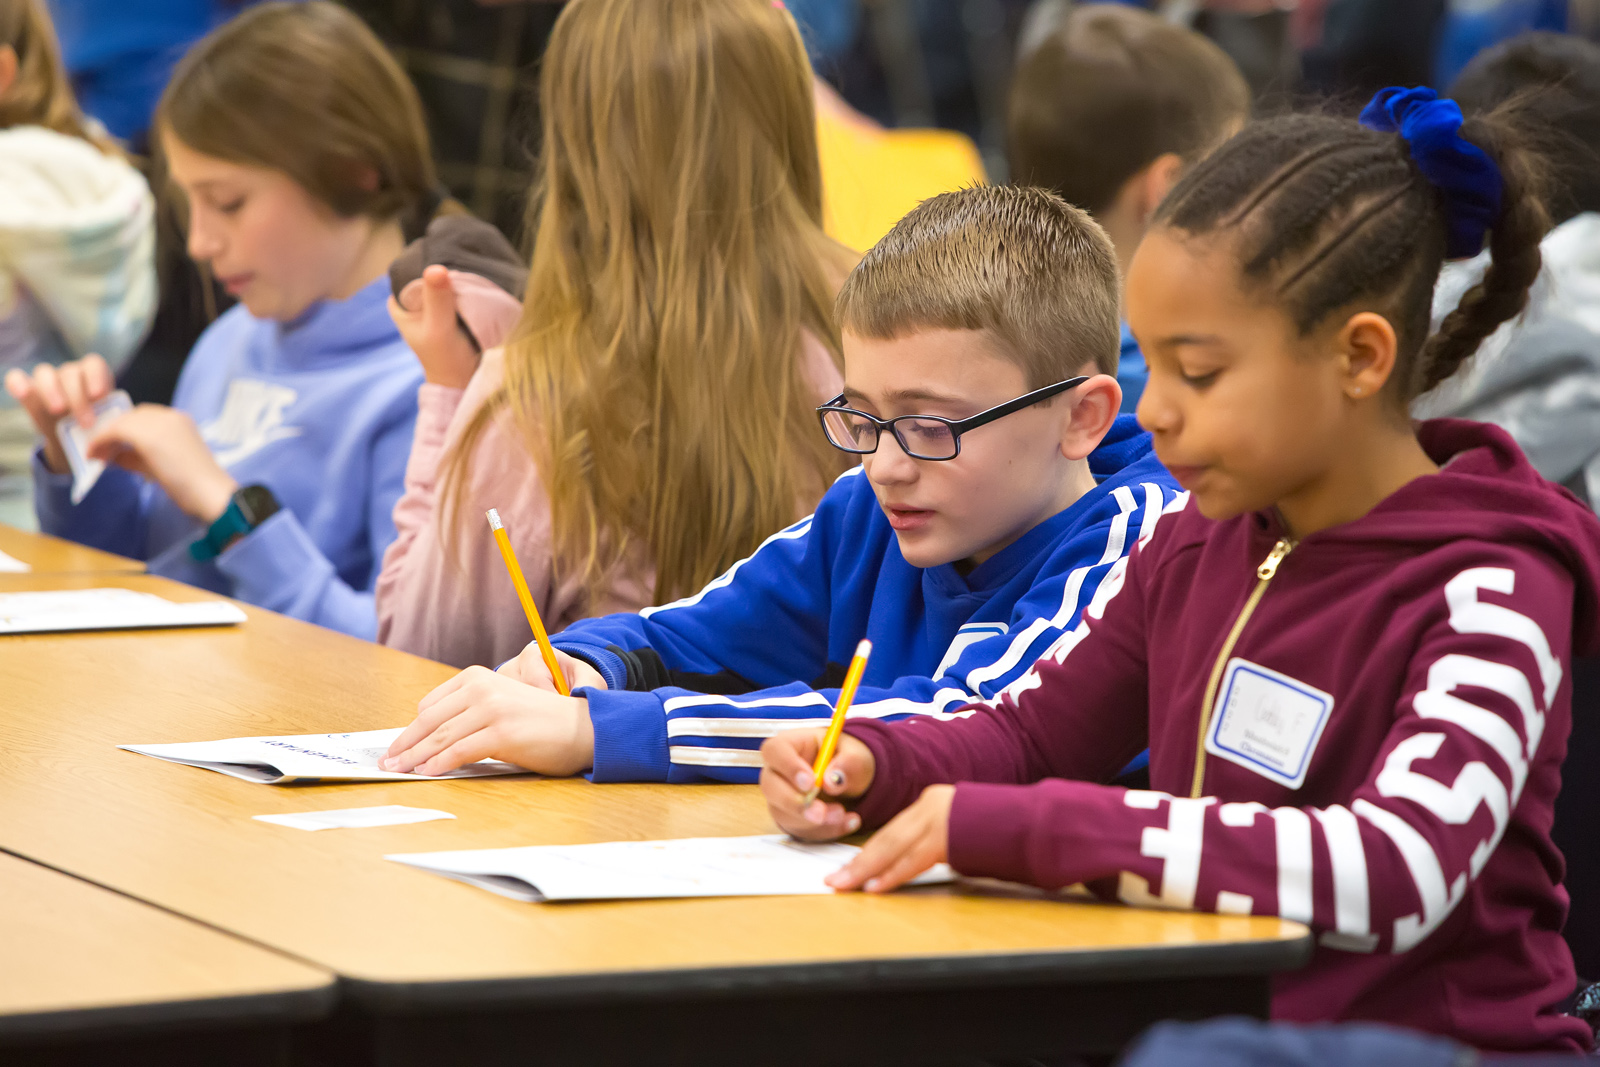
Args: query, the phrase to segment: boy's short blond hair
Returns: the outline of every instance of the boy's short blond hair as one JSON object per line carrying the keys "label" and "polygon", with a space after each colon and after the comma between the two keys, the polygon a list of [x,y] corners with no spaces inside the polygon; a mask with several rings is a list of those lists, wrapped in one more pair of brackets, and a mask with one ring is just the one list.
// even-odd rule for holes
{"label": "boy's short blond hair", "polygon": [[1111,241],[1089,215],[1042,188],[980,186],[935,196],[911,211],[867,253],[845,281],[836,304],[842,331],[873,339],[893,339],[924,329],[985,330],[1000,342],[1000,348],[1022,368],[1030,391],[1070,378],[1091,361],[1101,373],[1116,373],[1120,344],[1118,267]]}

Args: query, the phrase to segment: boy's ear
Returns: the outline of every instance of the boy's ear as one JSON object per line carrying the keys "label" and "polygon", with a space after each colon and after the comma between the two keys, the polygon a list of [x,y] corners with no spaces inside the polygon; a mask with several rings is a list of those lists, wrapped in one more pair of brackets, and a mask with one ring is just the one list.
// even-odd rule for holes
{"label": "boy's ear", "polygon": [[15,49],[11,44],[0,45],[0,98],[4,97],[14,84],[19,68],[19,59]]}
{"label": "boy's ear", "polygon": [[1077,460],[1085,459],[1099,444],[1111,427],[1120,409],[1122,398],[1122,388],[1113,376],[1097,372],[1085,383],[1070,392],[1065,399],[1071,405],[1070,414],[1062,426],[1061,452],[1066,459]]}
{"label": "boy's ear", "polygon": [[1147,166],[1136,179],[1139,183],[1139,207],[1142,220],[1148,221],[1162,201],[1182,175],[1183,161],[1179,155],[1169,152],[1158,157]]}

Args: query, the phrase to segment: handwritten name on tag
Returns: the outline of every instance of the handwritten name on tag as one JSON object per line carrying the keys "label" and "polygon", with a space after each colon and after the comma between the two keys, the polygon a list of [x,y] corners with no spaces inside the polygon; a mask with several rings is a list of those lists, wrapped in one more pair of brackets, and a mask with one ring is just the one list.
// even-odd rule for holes
{"label": "handwritten name on tag", "polygon": [[1226,667],[1205,745],[1206,752],[1251,770],[1290,789],[1302,786],[1310,761],[1335,703],[1331,695],[1286,675],[1236,657]]}

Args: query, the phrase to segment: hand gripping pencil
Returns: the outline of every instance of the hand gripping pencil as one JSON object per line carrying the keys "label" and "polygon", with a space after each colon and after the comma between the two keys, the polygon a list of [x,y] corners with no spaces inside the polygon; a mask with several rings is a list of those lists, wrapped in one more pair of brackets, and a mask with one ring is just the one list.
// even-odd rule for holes
{"label": "hand gripping pencil", "polygon": [[488,509],[487,518],[541,652],[543,660],[550,672],[557,691],[564,696],[570,696],[570,689],[533,600],[505,530],[496,509]]}
{"label": "hand gripping pencil", "polygon": [[839,695],[835,711],[813,767],[815,786],[804,795],[802,807],[809,806],[820,794],[823,775],[834,756],[845,722],[848,711],[857,690],[872,648],[870,640],[863,639],[858,644]]}

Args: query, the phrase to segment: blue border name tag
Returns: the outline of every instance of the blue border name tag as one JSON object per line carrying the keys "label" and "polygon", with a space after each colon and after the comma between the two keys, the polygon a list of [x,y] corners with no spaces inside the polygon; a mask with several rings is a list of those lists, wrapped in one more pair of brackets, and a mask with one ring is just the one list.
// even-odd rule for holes
{"label": "blue border name tag", "polygon": [[1208,753],[1246,768],[1287,787],[1298,788],[1303,784],[1309,763],[1335,704],[1331,695],[1278,672],[1239,658],[1232,658],[1225,671],[1204,745]]}

